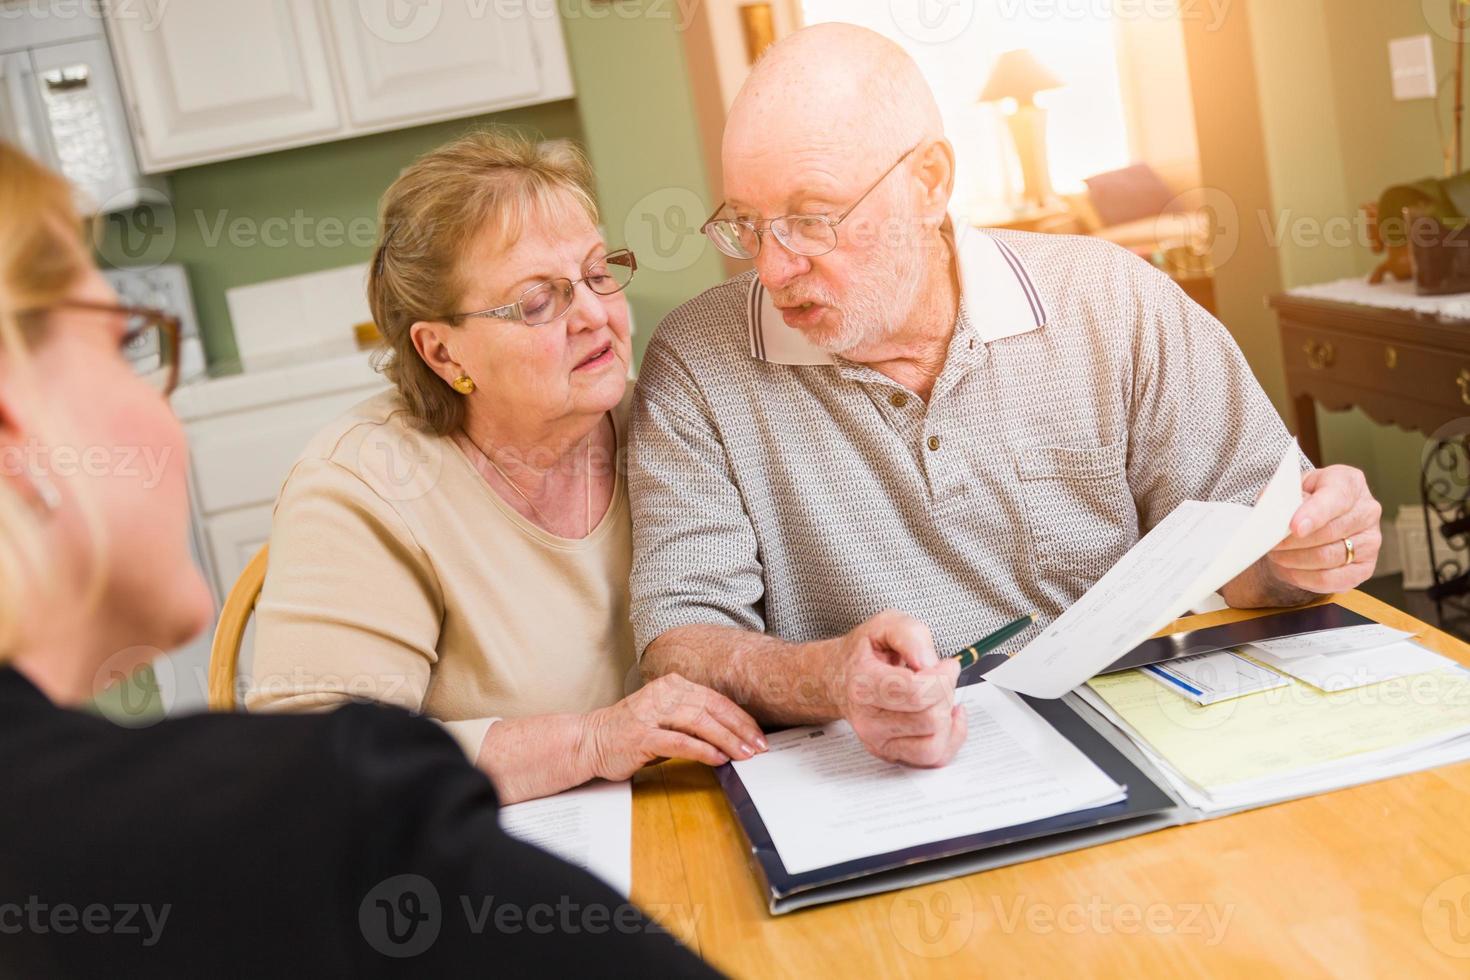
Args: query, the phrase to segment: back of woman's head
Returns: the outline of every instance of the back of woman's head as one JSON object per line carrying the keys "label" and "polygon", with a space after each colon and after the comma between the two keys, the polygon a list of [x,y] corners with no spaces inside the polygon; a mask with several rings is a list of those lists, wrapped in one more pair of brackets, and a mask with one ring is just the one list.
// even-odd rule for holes
{"label": "back of woman's head", "polygon": [[[10,400],[35,400],[27,396],[37,383],[29,365],[29,351],[42,341],[46,319],[25,312],[47,308],[63,300],[84,272],[88,262],[69,184],[16,149],[0,141],[0,384],[9,389]],[[17,482],[24,474],[23,454],[15,447],[0,447],[0,662],[12,652],[20,617],[38,583],[46,577],[43,561],[43,542],[33,505],[20,496]]]}
{"label": "back of woman's head", "polygon": [[[160,389],[142,376],[123,352],[132,337],[132,317],[94,265],[68,184],[16,150],[0,144],[0,661],[13,661],[36,676],[41,669],[75,676],[106,661],[118,674],[186,640],[207,622],[211,605],[208,589],[189,555],[185,436]],[[52,686],[51,694],[71,698],[90,693]]]}

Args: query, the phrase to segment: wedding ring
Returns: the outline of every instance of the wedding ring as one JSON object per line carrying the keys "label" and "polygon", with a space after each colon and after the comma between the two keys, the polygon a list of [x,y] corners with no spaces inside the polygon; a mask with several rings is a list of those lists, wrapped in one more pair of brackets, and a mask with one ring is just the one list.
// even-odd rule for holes
{"label": "wedding ring", "polygon": [[1353,563],[1355,559],[1355,549],[1351,537],[1343,539],[1346,555],[1344,563],[1345,566]]}

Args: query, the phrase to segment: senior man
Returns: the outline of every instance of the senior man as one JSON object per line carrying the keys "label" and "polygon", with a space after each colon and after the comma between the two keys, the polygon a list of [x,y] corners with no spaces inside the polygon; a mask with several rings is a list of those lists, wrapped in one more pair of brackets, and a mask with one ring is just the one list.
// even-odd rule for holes
{"label": "senior man", "polygon": [[[939,658],[1030,609],[1052,618],[1077,599],[1150,528],[1186,498],[1251,503],[1274,470],[1291,438],[1226,330],[1157,269],[1110,243],[1080,237],[969,230],[948,216],[955,161],[931,93],[912,61],[891,42],[858,27],[821,24],[783,39],[757,64],[732,107],[723,140],[724,200],[706,228],[722,252],[753,258],[755,268],[682,305],[662,321],[644,357],[634,410],[631,477],[634,536],[632,615],[644,676],[674,672],[722,691],[771,723],[810,723],[845,717],[874,755],[923,767],[949,762],[966,736],[964,713],[954,702],[956,662]],[[1358,470],[1337,465],[1307,472],[1289,538],[1221,590],[1232,606],[1282,606],[1355,586],[1370,575],[1379,552],[1378,507]]]}

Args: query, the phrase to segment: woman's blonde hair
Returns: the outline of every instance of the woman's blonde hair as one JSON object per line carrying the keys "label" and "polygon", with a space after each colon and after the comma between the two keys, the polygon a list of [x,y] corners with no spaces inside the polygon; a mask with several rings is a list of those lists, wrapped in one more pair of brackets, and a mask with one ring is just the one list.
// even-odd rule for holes
{"label": "woman's blonde hair", "polygon": [[540,141],[506,126],[471,132],[420,157],[397,177],[381,201],[379,244],[370,273],[367,298],[386,347],[379,366],[399,390],[412,413],[433,433],[445,435],[462,425],[464,400],[424,362],[416,350],[409,330],[416,321],[441,321],[461,311],[456,306],[468,287],[462,261],[477,238],[488,233],[498,248],[508,248],[532,222],[561,217],[570,203],[596,225],[598,221],[588,162],[579,149],[568,141]]}
{"label": "woman's blonde hair", "polygon": [[[0,358],[9,368],[9,384],[30,394],[38,382],[30,368],[29,350],[41,341],[45,318],[23,314],[55,305],[65,298],[87,267],[88,259],[83,244],[83,226],[74,208],[71,187],[61,178],[16,149],[0,141]],[[39,520],[32,506],[18,494],[8,480],[0,479],[0,664],[14,656],[22,613],[48,575]],[[10,471],[15,461],[0,459],[0,470]]]}

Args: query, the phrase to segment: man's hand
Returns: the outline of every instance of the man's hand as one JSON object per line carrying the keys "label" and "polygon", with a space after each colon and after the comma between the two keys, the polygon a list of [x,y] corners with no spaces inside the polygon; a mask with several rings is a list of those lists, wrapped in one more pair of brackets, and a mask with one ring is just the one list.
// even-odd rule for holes
{"label": "man's hand", "polygon": [[[1308,472],[1301,481],[1306,497],[1290,522],[1291,534],[1266,555],[1263,566],[1268,575],[1284,585],[1316,594],[1329,594],[1353,589],[1372,575],[1381,546],[1380,518],[1383,509],[1371,494],[1362,471],[1345,465],[1333,465]],[[1350,562],[1346,539],[1353,541]]]}
{"label": "man's hand", "polygon": [[964,709],[953,702],[959,661],[938,658],[928,626],[910,616],[891,610],[873,616],[840,639],[833,660],[833,700],[868,750],[879,758],[919,767],[940,767],[950,762],[966,738],[967,724]]}

